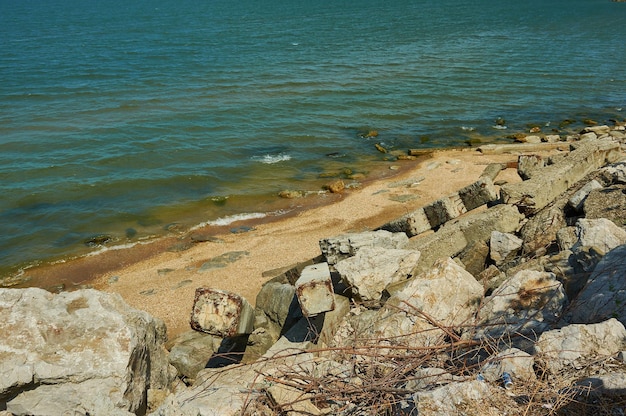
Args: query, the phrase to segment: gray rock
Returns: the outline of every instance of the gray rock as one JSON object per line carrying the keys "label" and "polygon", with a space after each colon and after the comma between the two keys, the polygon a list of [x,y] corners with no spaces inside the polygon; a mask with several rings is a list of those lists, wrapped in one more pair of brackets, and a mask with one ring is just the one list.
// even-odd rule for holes
{"label": "gray rock", "polygon": [[472,381],[460,382],[448,384],[429,391],[421,391],[414,394],[414,400],[417,404],[418,414],[423,415],[434,415],[441,416],[465,414],[467,415],[498,414],[498,409],[502,404],[502,400],[492,400],[496,397],[495,393],[488,383],[475,380]]}
{"label": "gray rock", "polygon": [[492,181],[495,181],[496,178],[500,172],[506,168],[506,164],[496,163],[492,163],[488,165],[487,166],[481,174],[480,178],[488,178]]}
{"label": "gray rock", "polygon": [[583,210],[587,219],[605,218],[611,220],[617,225],[622,227],[626,226],[626,185],[615,185],[604,188],[591,191],[584,203]]}
{"label": "gray rock", "polygon": [[595,360],[605,357],[614,356],[624,349],[626,337],[626,330],[621,322],[613,318],[601,323],[585,325],[581,324],[574,324],[555,330],[544,332],[535,345],[535,354],[536,358],[546,370],[553,374],[557,374],[565,368],[574,368],[582,362],[589,360]]}
{"label": "gray rock", "polygon": [[410,376],[410,380],[406,384],[404,388],[410,391],[416,392],[416,391],[428,389],[429,387],[449,383],[455,381],[460,381],[459,377],[455,377],[448,372],[440,368],[432,367],[427,367],[425,368],[419,368],[415,370],[415,373]]}
{"label": "gray rock", "polygon": [[534,369],[535,361],[533,356],[523,351],[516,348],[509,348],[492,356],[481,367],[480,372],[487,381],[496,382],[501,380],[504,373],[509,373],[514,384],[518,381],[525,383],[538,379]]}
{"label": "gray rock", "polygon": [[585,201],[591,192],[596,189],[601,189],[604,187],[596,180],[592,180],[586,184],[573,195],[568,201],[568,205],[578,212],[581,212]]}
{"label": "gray rock", "polygon": [[524,253],[534,253],[538,250],[546,248],[556,241],[558,231],[567,225],[564,212],[564,208],[567,200],[563,199],[557,201],[552,205],[541,210],[529,219],[520,230],[520,235],[524,242],[523,247]]}
{"label": "gray rock", "polygon": [[525,382],[536,380],[536,375],[534,369],[534,357],[527,353],[516,348],[510,348],[496,354],[488,359],[486,363],[481,368],[481,373],[487,381],[495,382],[501,379],[503,373],[508,372],[514,381],[521,380]]}
{"label": "gray rock", "polygon": [[558,142],[556,143],[540,143],[536,144],[526,143],[502,144],[489,144],[480,146],[477,150],[486,155],[509,153],[532,152],[550,151],[555,150],[569,151],[571,146],[570,143],[562,142]]}
{"label": "gray rock", "polygon": [[563,285],[566,295],[568,299],[574,299],[580,292],[586,283],[591,273],[586,271],[578,265],[573,252],[569,250],[564,250],[552,255],[546,256],[540,260],[544,271],[554,273],[558,279]]}
{"label": "gray rock", "polygon": [[170,347],[169,361],[178,371],[179,375],[183,376],[190,379],[194,379],[199,371],[203,370],[214,353],[218,351],[222,338],[207,334],[200,333],[200,332],[191,330],[182,334],[175,339],[171,348]]}
{"label": "gray rock", "polygon": [[558,246],[560,250],[571,250],[575,243],[577,242],[576,227],[570,226],[572,227],[564,227],[558,230],[556,234],[556,241]]}
{"label": "gray rock", "polygon": [[533,176],[533,172],[537,171],[541,168],[545,166],[546,162],[542,156],[538,155],[519,155],[518,158],[518,162],[517,171],[520,177],[524,180],[528,180]]}
{"label": "gray rock", "polygon": [[535,175],[532,179],[514,184],[506,184],[501,187],[501,198],[504,203],[516,205],[522,213],[529,215],[535,213],[553,201],[573,184],[583,179],[587,175],[596,169],[621,158],[620,144],[611,139],[578,142],[577,148],[556,163],[545,167],[541,169],[541,175]]}
{"label": "gray rock", "polygon": [[522,270],[501,284],[490,296],[486,298],[477,315],[479,331],[479,336],[485,335],[494,338],[498,338],[504,334],[525,333],[533,332],[540,333],[546,330],[549,324],[554,323],[560,316],[566,300],[562,285],[552,273]]}
{"label": "gray rock", "polygon": [[441,198],[423,207],[424,212],[429,221],[431,228],[436,228],[452,219],[456,218],[467,211],[458,193],[453,195]]}
{"label": "gray rock", "polygon": [[438,323],[448,326],[460,326],[467,322],[474,314],[483,294],[483,287],[475,278],[450,258],[437,262],[431,270],[408,280],[402,289],[395,292],[388,300],[386,304],[398,310],[402,310],[409,314],[416,314],[420,317],[428,319],[432,318]]}
{"label": "gray rock", "polygon": [[484,211],[469,213],[442,226],[436,233],[423,237],[413,237],[404,248],[410,250],[417,250],[421,252],[420,260],[412,275],[417,275],[430,269],[436,261],[442,258],[453,257],[460,253],[468,244],[477,241],[488,241],[493,230],[504,232],[512,232],[516,231],[523,217],[514,206],[501,204]]}
{"label": "gray rock", "polygon": [[147,406],[146,398],[148,389],[168,388],[170,381],[169,365],[165,348],[165,325],[145,312],[130,308],[119,295],[107,294],[93,290],[82,290],[54,295],[41,289],[0,289],[0,352],[0,402],[6,403],[6,409],[15,415],[72,414],[76,411],[95,414],[125,415],[144,412]]}
{"label": "gray rock", "polygon": [[618,371],[610,373],[594,375],[594,376],[586,378],[577,382],[576,386],[583,387],[583,392],[590,391],[591,395],[597,396],[598,395],[624,397],[626,394],[626,373]]}
{"label": "gray rock", "polygon": [[341,260],[355,255],[360,248],[365,247],[379,247],[395,249],[401,249],[408,243],[408,239],[407,235],[401,232],[397,232],[393,233],[385,230],[379,230],[360,233],[352,233],[326,239],[320,240],[319,244],[322,252],[328,264],[332,266]]}
{"label": "gray rock", "polygon": [[490,245],[490,256],[497,266],[511,260],[518,252],[522,246],[523,240],[512,234],[508,233],[503,233],[495,230],[491,232]]}
{"label": "gray rock", "polygon": [[580,136],[580,141],[595,141],[597,138],[598,140],[598,135],[596,133],[592,132],[588,132],[584,133],[581,133]]}
{"label": "gray rock", "polygon": [[626,244],[612,250],[598,263],[583,290],[571,305],[567,320],[574,323],[595,323],[614,317],[626,325]]}
{"label": "gray rock", "polygon": [[602,218],[598,219],[579,219],[576,224],[576,234],[578,239],[572,250],[575,252],[583,246],[595,247],[602,252],[606,253],[619,245],[626,244],[626,230],[619,227],[614,223],[607,219]]}
{"label": "gray rock", "polygon": [[423,207],[418,209],[397,219],[391,221],[379,228],[393,233],[400,232],[405,234],[409,237],[413,237],[431,229],[431,225]]}
{"label": "gray rock", "polygon": [[333,340],[344,319],[350,311],[351,303],[348,298],[335,294],[335,308],[331,311],[325,313],[322,326],[318,330],[319,338],[317,342],[319,346],[329,346],[333,345]]}
{"label": "gray rock", "polygon": [[458,194],[463,203],[466,211],[470,211],[474,209],[497,200],[499,196],[493,183],[492,179],[486,176],[481,176],[479,180],[459,190]]}
{"label": "gray rock", "polygon": [[256,308],[262,310],[271,321],[275,323],[282,329],[289,320],[291,315],[295,314],[295,309],[293,305],[295,297],[295,288],[293,285],[270,281],[263,285],[256,298]]}
{"label": "gray rock", "polygon": [[364,247],[354,256],[336,263],[335,268],[347,285],[352,288],[353,295],[363,301],[376,301],[380,300],[384,289],[390,284],[406,280],[410,275],[420,256],[420,252],[412,250],[388,249],[377,247]]}
{"label": "gray rock", "polygon": [[600,170],[599,174],[602,179],[608,184],[626,184],[626,161],[621,161],[607,166]]}
{"label": "gray rock", "polygon": [[485,270],[485,266],[489,255],[489,247],[484,241],[476,241],[475,242],[468,244],[457,257],[467,271],[471,274],[476,277]]}
{"label": "gray rock", "polygon": [[609,126],[605,125],[598,125],[594,126],[588,126],[584,128],[583,129],[580,133],[583,134],[590,133],[590,132],[594,133],[599,136],[603,135],[608,134],[610,133],[611,129]]}
{"label": "gray rock", "polygon": [[477,280],[482,284],[484,288],[486,293],[494,290],[502,284],[507,278],[506,274],[499,269],[495,265],[491,265],[487,268],[477,276]]}

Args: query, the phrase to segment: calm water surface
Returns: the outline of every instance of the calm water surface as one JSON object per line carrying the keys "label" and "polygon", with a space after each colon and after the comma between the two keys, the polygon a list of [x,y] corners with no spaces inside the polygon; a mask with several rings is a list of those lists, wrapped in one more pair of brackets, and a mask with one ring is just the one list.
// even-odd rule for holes
{"label": "calm water surface", "polygon": [[[390,149],[459,146],[470,140],[500,140],[509,132],[526,130],[528,122],[557,127],[564,118],[577,120],[570,128],[579,128],[582,118],[626,118],[626,4],[602,0],[455,1],[301,0],[181,1],[0,0],[0,278],[32,263],[86,253],[85,240],[106,233],[119,245],[167,232],[173,222],[186,227],[249,213],[270,213],[287,206],[276,202],[276,193],[284,189],[319,190],[322,174],[349,170],[366,173],[389,165],[373,145],[378,142]],[[492,128],[498,116],[507,120],[507,131]],[[372,129],[380,132],[376,139],[363,139],[359,135]]]}

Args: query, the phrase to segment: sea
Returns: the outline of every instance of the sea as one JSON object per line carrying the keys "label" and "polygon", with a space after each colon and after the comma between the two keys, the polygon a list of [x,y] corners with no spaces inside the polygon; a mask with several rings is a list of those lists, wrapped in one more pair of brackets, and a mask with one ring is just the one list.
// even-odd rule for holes
{"label": "sea", "polygon": [[[394,153],[417,149],[473,146],[477,143],[511,141],[507,136],[535,125],[561,134],[581,128],[590,119],[602,123],[626,118],[626,4],[607,0],[316,0],[0,0],[0,282],[34,265],[87,255],[102,249],[135,244],[170,233],[243,219],[283,215],[317,197],[327,178],[365,176],[391,168]],[[288,201],[276,195],[283,190],[298,190],[309,196]],[[380,153],[377,144],[390,153]]]}

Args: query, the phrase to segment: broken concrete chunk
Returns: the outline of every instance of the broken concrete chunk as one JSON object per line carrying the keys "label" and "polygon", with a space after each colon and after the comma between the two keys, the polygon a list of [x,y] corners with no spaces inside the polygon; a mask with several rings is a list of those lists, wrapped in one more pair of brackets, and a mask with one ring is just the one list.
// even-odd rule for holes
{"label": "broken concrete chunk", "polygon": [[521,212],[527,215],[532,215],[553,201],[569,188],[571,184],[579,181],[594,170],[607,164],[614,162],[622,157],[619,143],[611,139],[604,139],[585,142],[580,142],[577,148],[554,164],[541,169],[541,175],[535,175],[529,180],[513,184],[506,184],[501,187],[501,198],[504,203],[516,205]]}
{"label": "broken concrete chunk", "polygon": [[397,233],[398,232],[404,233],[409,237],[413,237],[431,229],[431,225],[423,207],[416,210],[384,225],[380,227],[380,230],[384,230]]}
{"label": "broken concrete chunk", "polygon": [[191,327],[195,330],[222,337],[231,337],[239,335],[249,334],[253,331],[254,315],[254,310],[247,300],[236,294],[227,291],[211,288],[197,288],[196,290],[191,319]]}
{"label": "broken concrete chunk", "polygon": [[335,266],[345,283],[352,288],[353,294],[363,301],[376,301],[380,300],[384,289],[390,284],[405,280],[410,276],[411,272],[419,260],[420,252],[411,250],[387,249],[376,247],[362,248],[355,256],[341,261]]}
{"label": "broken concrete chunk", "polygon": [[304,315],[308,317],[314,316],[324,312],[332,311],[335,307],[335,300],[329,267],[327,263],[320,263],[314,265],[308,266],[303,270],[301,275],[295,284],[297,297]]}
{"label": "broken concrete chunk", "polygon": [[465,187],[458,191],[458,194],[464,204],[466,211],[470,211],[481,206],[494,201],[498,200],[498,194],[494,185],[491,179],[487,177],[481,177],[479,180]]}
{"label": "broken concrete chunk", "polygon": [[495,230],[491,232],[490,245],[490,256],[497,266],[498,266],[512,259],[517,253],[522,246],[523,240],[512,234],[508,233],[503,233]]}
{"label": "broken concrete chunk", "polygon": [[519,155],[518,158],[518,168],[517,168],[519,176],[524,180],[530,179],[533,175],[533,172],[537,172],[539,168],[545,167],[545,160],[542,156],[538,155]]}
{"label": "broken concrete chunk", "polygon": [[604,188],[597,180],[592,180],[586,184],[568,200],[568,205],[578,212],[582,210],[585,199],[588,197],[592,190]]}
{"label": "broken concrete chunk", "polygon": [[450,220],[459,216],[467,211],[458,193],[450,196],[439,199],[424,207],[424,211],[429,221],[432,228],[436,228]]}
{"label": "broken concrete chunk", "polygon": [[408,239],[407,235],[401,232],[392,232],[383,229],[375,231],[371,231],[360,233],[350,233],[330,238],[320,240],[319,243],[321,251],[328,264],[332,266],[341,260],[355,255],[360,248],[365,247],[380,247],[396,249],[401,249],[408,243]]}

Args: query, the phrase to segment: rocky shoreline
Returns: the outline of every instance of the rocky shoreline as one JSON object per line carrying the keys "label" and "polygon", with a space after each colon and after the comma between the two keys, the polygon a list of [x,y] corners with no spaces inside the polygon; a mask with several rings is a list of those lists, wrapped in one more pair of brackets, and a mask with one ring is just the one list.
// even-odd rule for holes
{"label": "rocky shoreline", "polygon": [[[497,176],[506,166],[490,164],[474,183],[369,231],[320,239],[320,256],[279,272],[262,286],[254,307],[238,294],[210,288],[198,288],[191,313],[191,331],[167,342],[165,324],[147,313],[129,307],[119,296],[88,289],[54,295],[41,289],[0,289],[0,414],[13,415],[93,414],[218,415],[330,414],[334,415],[495,414],[613,414],[626,408],[626,130],[620,125],[588,127],[575,136],[553,143],[545,136],[536,143],[482,147],[481,152],[517,152],[517,170],[523,182],[500,183]],[[538,154],[545,145],[560,146],[567,150],[549,158]]]}

